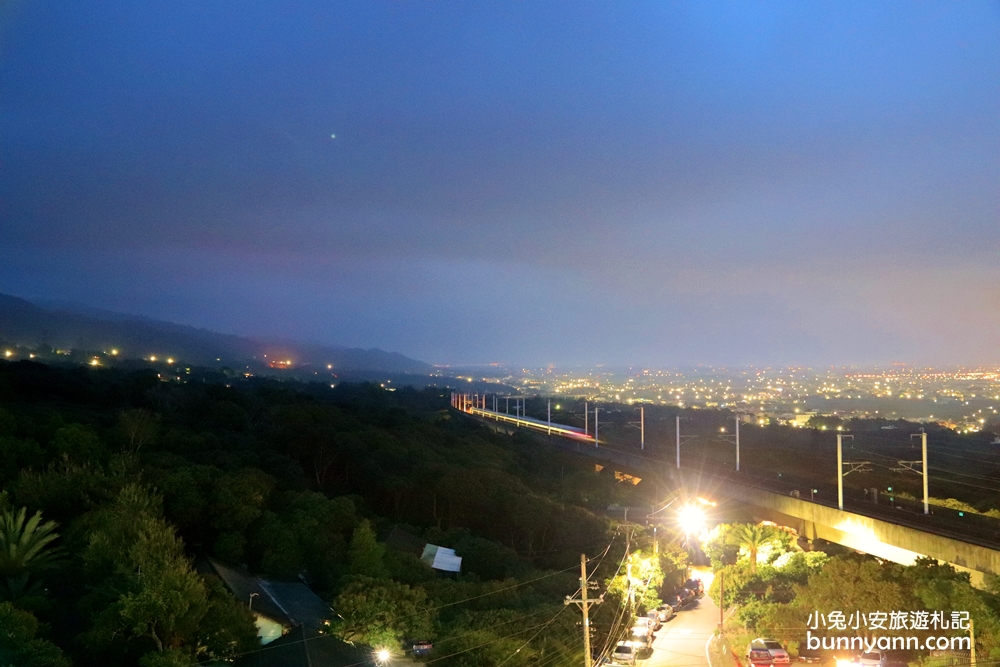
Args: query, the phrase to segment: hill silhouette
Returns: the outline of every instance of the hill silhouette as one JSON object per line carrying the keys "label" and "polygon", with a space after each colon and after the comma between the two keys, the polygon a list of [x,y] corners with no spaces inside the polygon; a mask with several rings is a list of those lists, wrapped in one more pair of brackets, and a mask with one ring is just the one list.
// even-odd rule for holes
{"label": "hill silhouette", "polygon": [[425,374],[433,370],[430,365],[395,352],[304,343],[288,340],[261,340],[233,335],[132,315],[100,310],[76,304],[55,301],[35,303],[15,296],[0,294],[0,342],[14,346],[82,351],[104,351],[116,348],[124,358],[143,358],[153,355],[170,355],[190,364],[217,366],[221,363],[236,366],[248,364],[265,365],[271,360],[291,360],[293,368],[332,366],[334,371],[370,371]]}

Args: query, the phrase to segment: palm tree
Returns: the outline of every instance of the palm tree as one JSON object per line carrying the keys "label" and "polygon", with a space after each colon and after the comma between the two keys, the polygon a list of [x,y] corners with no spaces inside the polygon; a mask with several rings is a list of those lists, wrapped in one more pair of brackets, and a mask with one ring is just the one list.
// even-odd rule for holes
{"label": "palm tree", "polygon": [[775,539],[776,531],[772,526],[748,524],[741,524],[731,532],[730,537],[733,543],[742,548],[746,548],[750,562],[750,570],[752,574],[756,574],[757,556],[761,547]]}
{"label": "palm tree", "polygon": [[59,557],[59,550],[50,544],[60,536],[54,531],[58,524],[53,521],[42,523],[42,512],[36,512],[31,518],[26,520],[27,507],[22,507],[19,511],[7,510],[0,514],[0,599],[14,600],[37,592],[38,581],[28,586],[29,579],[41,571],[52,566]]}

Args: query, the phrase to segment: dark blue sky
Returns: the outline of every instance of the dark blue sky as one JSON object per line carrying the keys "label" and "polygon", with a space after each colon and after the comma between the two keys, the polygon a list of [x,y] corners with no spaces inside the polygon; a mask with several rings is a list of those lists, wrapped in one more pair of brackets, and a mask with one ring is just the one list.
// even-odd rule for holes
{"label": "dark blue sky", "polygon": [[58,298],[235,333],[288,336],[331,343],[390,349],[432,362],[591,363],[1000,363],[1000,6],[995,2],[590,2],[77,2],[19,1],[0,8],[0,292],[29,297]]}

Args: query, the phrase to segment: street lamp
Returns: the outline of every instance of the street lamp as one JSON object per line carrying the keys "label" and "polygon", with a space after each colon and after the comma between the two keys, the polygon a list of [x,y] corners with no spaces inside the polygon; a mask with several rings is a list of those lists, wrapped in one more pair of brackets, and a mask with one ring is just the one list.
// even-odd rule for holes
{"label": "street lamp", "polygon": [[388,661],[390,656],[390,652],[387,649],[383,648],[377,650],[375,654],[376,659],[380,664],[384,664]]}
{"label": "street lamp", "polygon": [[687,505],[678,510],[678,520],[681,527],[686,534],[699,533],[705,522],[705,516],[704,512],[701,508],[694,505]]}

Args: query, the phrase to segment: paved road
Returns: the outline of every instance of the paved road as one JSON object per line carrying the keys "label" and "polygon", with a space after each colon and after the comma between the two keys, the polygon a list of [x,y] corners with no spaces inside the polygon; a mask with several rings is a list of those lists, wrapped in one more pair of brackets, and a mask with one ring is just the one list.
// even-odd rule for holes
{"label": "paved road", "polygon": [[[716,629],[719,619],[719,609],[707,595],[678,613],[673,619],[664,624],[656,636],[651,654],[645,660],[639,659],[638,667],[705,667],[709,664],[706,655],[706,643]],[[698,569],[694,575],[704,581],[706,591],[713,580],[711,570]]]}

